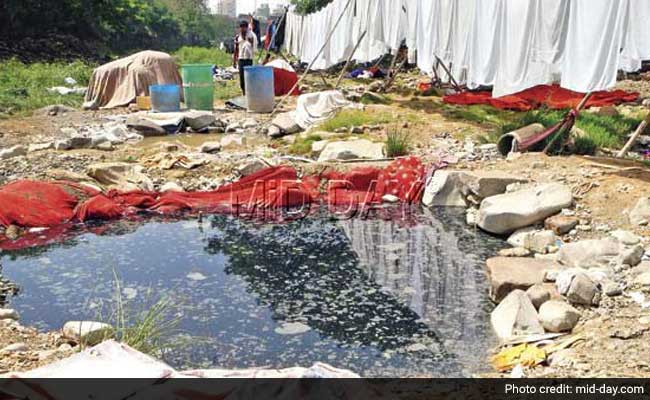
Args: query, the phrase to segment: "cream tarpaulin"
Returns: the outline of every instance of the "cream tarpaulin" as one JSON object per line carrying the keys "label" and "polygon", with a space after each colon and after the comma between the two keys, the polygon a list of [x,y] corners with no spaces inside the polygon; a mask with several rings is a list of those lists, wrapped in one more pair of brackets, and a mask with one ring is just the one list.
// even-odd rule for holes
{"label": "cream tarpaulin", "polygon": [[[300,16],[289,10],[287,21],[287,49],[303,61],[310,62],[316,58],[315,69],[323,69],[345,61],[362,33],[368,31],[354,57],[358,62],[369,62],[395,50],[396,44],[404,41],[417,52],[417,64],[424,72],[433,73],[437,57],[451,67],[456,79],[473,89],[482,86],[493,86],[494,96],[508,95],[542,84],[557,82],[563,87],[579,92],[606,90],[614,86],[619,68],[631,72],[640,70],[642,61],[650,59],[650,0],[332,0],[329,5],[316,13]],[[316,57],[335,22],[345,9],[342,22],[334,31],[332,42],[320,56]],[[439,75],[446,78],[444,71],[438,70]],[[352,4],[346,9],[348,1]]]}
{"label": "cream tarpaulin", "polygon": [[149,85],[172,84],[182,85],[182,81],[176,64],[173,58],[165,53],[153,51],[143,51],[101,66],[95,69],[90,80],[84,104],[84,108],[94,109],[99,108],[111,108],[125,106],[136,101],[136,96],[144,96],[149,95]]}

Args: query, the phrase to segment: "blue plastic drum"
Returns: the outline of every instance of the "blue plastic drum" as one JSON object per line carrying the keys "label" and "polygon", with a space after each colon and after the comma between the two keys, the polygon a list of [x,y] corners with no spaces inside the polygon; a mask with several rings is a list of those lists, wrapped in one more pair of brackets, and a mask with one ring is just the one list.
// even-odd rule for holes
{"label": "blue plastic drum", "polygon": [[155,112],[175,112],[180,111],[180,87],[177,85],[153,85],[149,87],[152,110]]}
{"label": "blue plastic drum", "polygon": [[244,71],[246,90],[246,95],[249,112],[264,113],[269,113],[273,111],[274,105],[274,76],[272,67],[255,66],[245,67]]}

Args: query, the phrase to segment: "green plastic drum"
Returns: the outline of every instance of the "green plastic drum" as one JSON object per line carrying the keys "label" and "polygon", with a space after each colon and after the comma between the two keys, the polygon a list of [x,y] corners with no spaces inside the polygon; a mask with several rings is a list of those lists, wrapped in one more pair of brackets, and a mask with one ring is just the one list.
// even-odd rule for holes
{"label": "green plastic drum", "polygon": [[181,66],[181,72],[183,81],[184,97],[186,107],[190,109],[212,111],[214,102],[214,89],[212,73],[212,65],[208,64],[190,64]]}

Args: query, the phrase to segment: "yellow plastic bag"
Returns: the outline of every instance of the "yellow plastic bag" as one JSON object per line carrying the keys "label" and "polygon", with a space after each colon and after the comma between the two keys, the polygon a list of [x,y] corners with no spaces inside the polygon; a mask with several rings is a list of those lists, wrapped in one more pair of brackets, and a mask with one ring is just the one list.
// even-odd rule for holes
{"label": "yellow plastic bag", "polygon": [[520,364],[524,367],[531,367],[536,366],[546,361],[547,355],[544,350],[532,345],[524,343],[515,347],[505,349],[493,357],[492,356],[491,363],[495,369],[500,372],[506,372],[512,370],[516,365]]}

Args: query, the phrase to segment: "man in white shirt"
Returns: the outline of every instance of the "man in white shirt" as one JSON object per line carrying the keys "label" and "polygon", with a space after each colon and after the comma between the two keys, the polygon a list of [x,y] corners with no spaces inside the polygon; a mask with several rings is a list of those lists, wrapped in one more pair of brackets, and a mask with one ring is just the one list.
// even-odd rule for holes
{"label": "man in white shirt", "polygon": [[233,65],[235,68],[239,68],[240,82],[240,86],[243,94],[246,95],[244,73],[244,68],[248,66],[252,66],[255,54],[257,50],[258,40],[256,36],[249,28],[249,23],[243,20],[240,24],[240,31],[235,40],[235,50],[233,56]]}

